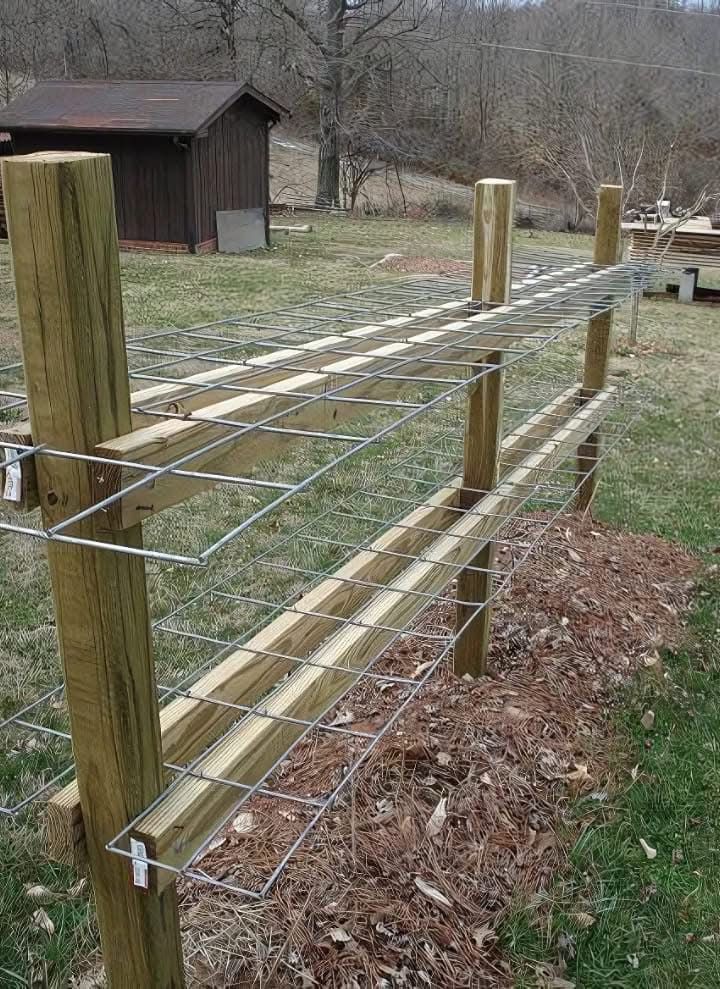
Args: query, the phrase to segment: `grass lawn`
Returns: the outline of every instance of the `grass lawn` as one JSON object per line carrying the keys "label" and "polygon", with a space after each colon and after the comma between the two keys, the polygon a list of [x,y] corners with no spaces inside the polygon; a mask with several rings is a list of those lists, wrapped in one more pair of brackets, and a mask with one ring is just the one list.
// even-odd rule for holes
{"label": "grass lawn", "polygon": [[[580,893],[598,921],[586,931],[574,931],[578,985],[715,986],[720,980],[706,978],[718,956],[718,944],[701,939],[713,933],[710,914],[720,917],[712,884],[711,859],[720,837],[713,833],[712,769],[717,751],[709,747],[716,724],[712,721],[713,647],[717,648],[717,590],[709,585],[695,620],[697,641],[684,656],[666,661],[674,685],[659,697],[629,696],[617,729],[617,796],[591,812],[583,805],[576,812],[587,826],[573,856],[571,872],[550,905],[529,911],[521,907],[506,926],[506,942],[521,971],[533,972],[532,960],[557,960],[557,936]],[[603,472],[604,480],[596,510],[601,516],[629,528],[678,539],[700,553],[709,553],[718,541],[720,447],[718,317],[713,310],[662,301],[642,304],[638,354],[622,342],[628,328],[629,310],[616,319],[620,345],[613,361],[614,380],[639,384],[647,397],[646,411]],[[385,251],[458,257],[468,254],[469,226],[455,222],[320,220],[313,233],[245,258],[122,255],[123,284],[128,332],[167,325],[183,326],[357,288],[396,276],[369,267]],[[68,967],[91,951],[96,939],[86,892],[68,870],[45,861],[42,814],[35,810],[16,822],[0,823],[0,852],[4,866],[0,894],[0,986],[61,984]],[[39,544],[0,538],[0,717],[55,683],[59,674],[44,559]],[[153,614],[160,614],[195,590],[202,578],[189,569],[165,572],[151,564],[148,569]],[[15,786],[57,754],[33,749],[5,752],[0,737],[0,786]],[[357,483],[356,473],[342,472],[322,482],[306,502],[286,506],[280,519],[285,527],[300,523],[304,513],[328,497],[339,498]],[[15,318],[6,247],[0,245],[0,349],[4,362],[16,346]],[[228,496],[211,495],[201,517],[192,507],[176,524],[213,528],[223,515],[243,507]],[[587,247],[587,238],[518,234],[522,245],[558,244]],[[662,947],[654,956],[676,967],[639,982],[651,970],[642,932]],[[191,659],[178,650],[159,654],[160,677],[182,669]],[[648,750],[637,719],[646,705],[654,706],[658,723]],[[677,980],[680,956],[703,968],[705,981]],[[657,859],[649,864],[634,837],[641,833],[659,849]],[[658,891],[641,903],[630,884],[655,884]],[[259,528],[244,550],[254,552],[273,528]],[[642,760],[637,780],[628,788],[628,769]],[[670,944],[670,929],[697,939]],[[684,848],[683,862],[671,865],[673,847]],[[45,911],[55,929],[49,937],[39,910]],[[237,561],[233,547],[223,557],[223,567]],[[637,954],[640,967],[631,970],[627,955]],[[375,470],[369,456],[359,470]],[[702,901],[708,922],[695,909]],[[668,808],[678,808],[671,826]]]}
{"label": "grass lawn", "polygon": [[[690,624],[691,637],[686,650],[664,657],[665,683],[651,678],[626,692],[613,719],[614,738],[608,800],[600,802],[584,799],[571,812],[571,830],[576,836],[567,873],[544,900],[520,906],[503,927],[503,936],[522,986],[537,986],[537,973],[547,961],[580,989],[599,989],[610,986],[644,989],[709,989],[720,984],[720,824],[716,810],[720,796],[719,756],[720,722],[716,693],[720,687],[720,582],[716,577],[703,583]],[[655,714],[654,728],[648,732],[640,720],[649,709]],[[641,838],[658,853],[649,859],[640,843]]]}
{"label": "grass lawn", "polygon": [[[600,517],[635,531],[653,532],[691,547],[709,562],[710,571],[701,584],[689,623],[687,648],[663,657],[665,680],[650,677],[631,687],[619,700],[612,717],[611,778],[600,783],[610,796],[606,801],[582,800],[571,810],[566,838],[572,845],[568,870],[546,900],[519,905],[501,933],[521,986],[551,985],[554,972],[560,985],[573,984],[580,989],[623,987],[630,989],[707,989],[720,985],[720,819],[716,811],[719,796],[720,715],[716,692],[720,686],[720,581],[713,563],[720,548],[720,314],[708,309],[647,300],[642,304],[638,352],[653,348],[641,362],[628,355],[622,313],[617,322],[620,339],[614,369],[637,378],[648,394],[647,406],[623,448],[606,469],[596,511]],[[640,720],[648,709],[655,713],[654,729],[647,731]],[[640,843],[642,837],[658,854],[649,860]]]}

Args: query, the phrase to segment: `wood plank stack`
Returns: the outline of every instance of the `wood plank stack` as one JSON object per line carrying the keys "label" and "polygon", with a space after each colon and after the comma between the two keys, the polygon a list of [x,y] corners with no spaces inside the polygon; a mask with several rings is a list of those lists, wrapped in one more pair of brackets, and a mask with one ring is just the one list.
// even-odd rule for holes
{"label": "wood plank stack", "polygon": [[623,224],[623,230],[630,232],[629,260],[650,261],[662,264],[667,267],[720,267],[720,229],[714,229],[706,217],[695,217],[673,230],[660,228],[656,224],[637,222]]}

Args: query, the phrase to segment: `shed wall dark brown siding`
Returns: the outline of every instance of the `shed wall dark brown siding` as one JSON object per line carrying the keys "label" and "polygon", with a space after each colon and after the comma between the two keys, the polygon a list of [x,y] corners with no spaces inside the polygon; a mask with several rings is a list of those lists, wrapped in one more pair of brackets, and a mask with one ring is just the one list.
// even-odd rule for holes
{"label": "shed wall dark brown siding", "polygon": [[14,153],[22,154],[40,150],[84,150],[111,154],[115,193],[118,233],[120,240],[188,245],[190,227],[187,207],[186,162],[190,154],[171,138],[144,134],[130,135],[115,135],[104,133],[83,133],[75,131],[21,131],[14,136]]}
{"label": "shed wall dark brown siding", "polygon": [[268,154],[268,118],[243,101],[239,101],[210,126],[206,136],[194,138],[192,144],[192,172],[196,242],[209,241],[217,235],[216,211],[252,208],[264,208],[267,212],[269,167]]}

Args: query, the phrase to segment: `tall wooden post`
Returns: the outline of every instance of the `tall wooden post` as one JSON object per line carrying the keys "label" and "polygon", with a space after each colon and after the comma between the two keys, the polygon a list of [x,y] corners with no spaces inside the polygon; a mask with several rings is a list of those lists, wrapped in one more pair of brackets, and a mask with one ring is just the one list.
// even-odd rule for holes
{"label": "tall wooden post", "polygon": [[[509,302],[511,289],[512,237],[516,183],[508,180],[487,179],[475,183],[472,289],[472,299],[488,307]],[[482,363],[497,365],[498,370],[482,375],[469,389],[465,430],[463,486],[460,493],[460,507],[469,508],[482,496],[481,492],[491,490],[497,483],[499,454],[502,436],[503,388],[502,351],[483,354]],[[456,627],[459,633],[454,650],[454,670],[457,675],[481,676],[486,672],[492,608],[488,605],[471,620],[477,606],[460,603],[486,601],[491,594],[492,578],[486,571],[492,567],[495,554],[494,543],[487,543],[476,555],[470,566],[478,569],[461,571],[457,583]]]}
{"label": "tall wooden post", "polygon": [[[134,888],[129,861],[106,851],[105,844],[159,793],[162,783],[159,723],[143,558],[84,546],[49,542],[48,555],[77,772],[106,971],[111,989],[174,989],[184,984],[175,887],[159,896]],[[49,152],[4,159],[2,169],[33,440],[49,447],[90,454],[101,441],[131,430],[130,408],[110,156],[85,153]],[[88,462],[39,456],[35,459],[43,523],[49,526],[92,503],[92,467]],[[72,528],[73,536],[122,541],[130,547],[142,547],[142,533],[139,525],[116,537],[104,535],[92,516]]]}
{"label": "tall wooden post", "polygon": [[[618,263],[621,240],[621,219],[623,187],[615,185],[602,185],[599,192],[597,220],[594,247],[594,263],[600,265],[612,265]],[[610,309],[594,317],[588,322],[583,379],[583,397],[589,399],[606,384],[613,315]],[[576,500],[577,509],[583,511],[588,509],[595,495],[597,476],[596,466],[599,452],[599,436],[594,432],[578,450],[578,482]]]}

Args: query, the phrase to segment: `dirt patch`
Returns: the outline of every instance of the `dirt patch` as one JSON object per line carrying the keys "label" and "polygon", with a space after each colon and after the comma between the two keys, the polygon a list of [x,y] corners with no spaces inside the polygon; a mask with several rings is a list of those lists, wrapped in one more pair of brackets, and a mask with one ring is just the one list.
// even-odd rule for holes
{"label": "dirt patch", "polygon": [[[680,643],[697,560],[679,548],[654,537],[622,534],[591,521],[572,520],[553,526],[540,552],[521,570],[495,612],[491,658],[495,676],[471,683],[459,680],[444,668],[432,679],[361,769],[346,796],[321,820],[311,844],[298,852],[268,900],[257,904],[215,893],[196,883],[184,886],[186,956],[194,986],[418,987],[510,987],[513,976],[497,945],[495,930],[515,896],[531,897],[551,885],[567,854],[556,834],[567,801],[578,792],[602,800],[607,711],[619,687],[639,669],[662,677],[659,649]],[[257,799],[201,865],[210,875],[243,879],[265,876],[298,829],[297,814]],[[325,735],[307,741],[281,769],[273,785],[305,793],[331,792],[354,740]],[[343,715],[357,731],[378,723],[398,697],[370,686],[344,706]],[[408,638],[385,659],[383,668],[415,676],[437,648]],[[452,626],[453,606],[447,604],[425,615],[422,627]]]}
{"label": "dirt patch", "polygon": [[417,256],[405,256],[394,255],[383,258],[376,266],[386,270],[402,273],[454,274],[469,274],[470,266],[469,262],[458,260]]}

